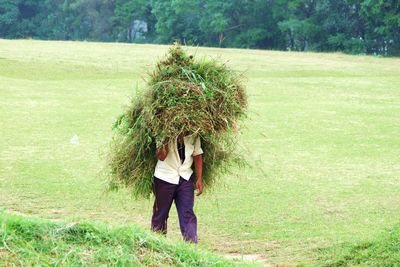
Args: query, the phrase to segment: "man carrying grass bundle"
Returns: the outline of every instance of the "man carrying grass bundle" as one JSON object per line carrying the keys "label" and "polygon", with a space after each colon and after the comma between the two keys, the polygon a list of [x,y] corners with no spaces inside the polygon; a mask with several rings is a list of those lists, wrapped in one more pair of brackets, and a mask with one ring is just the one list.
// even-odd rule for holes
{"label": "man carrying grass bundle", "polygon": [[[128,188],[135,198],[149,198],[154,192],[155,198],[151,228],[166,235],[168,214],[174,200],[177,208],[182,235],[186,241],[197,243],[197,220],[193,211],[194,201],[194,189],[198,188],[198,194],[202,194],[203,184],[209,190],[235,166],[244,166],[242,154],[237,151],[237,135],[239,131],[239,121],[245,117],[247,102],[245,87],[242,81],[243,76],[230,69],[226,64],[210,58],[197,59],[187,54],[179,44],[175,43],[149,74],[144,91],[135,97],[124,113],[119,116],[113,126],[115,133],[112,140],[109,161],[109,190],[116,190],[121,186]],[[195,175],[191,168],[194,161]],[[202,148],[207,152],[202,154]]]}
{"label": "man carrying grass bundle", "polygon": [[[167,232],[167,222],[169,211],[174,200],[178,214],[181,233],[185,241],[197,243],[197,218],[193,211],[194,201],[194,192],[195,186],[198,191],[197,196],[201,194],[203,190],[202,177],[202,150],[199,136],[195,135],[184,136],[181,134],[176,139],[163,146],[156,152],[158,160],[155,168],[154,177],[153,189],[155,197],[151,226],[152,230],[166,234]],[[195,166],[195,174],[191,168],[193,161]]]}

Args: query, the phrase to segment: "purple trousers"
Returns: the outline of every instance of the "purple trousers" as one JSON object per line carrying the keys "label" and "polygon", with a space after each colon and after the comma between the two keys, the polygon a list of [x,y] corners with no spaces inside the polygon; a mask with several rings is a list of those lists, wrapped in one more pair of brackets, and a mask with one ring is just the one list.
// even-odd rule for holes
{"label": "purple trousers", "polygon": [[167,231],[167,221],[169,212],[173,201],[175,201],[179,219],[180,228],[184,241],[197,243],[197,219],[193,211],[194,203],[194,192],[195,188],[194,181],[194,173],[188,181],[180,177],[179,184],[177,185],[169,183],[155,177],[154,178],[154,185],[153,189],[155,196],[152,219],[151,224],[151,228],[153,231],[160,232],[166,235]]}

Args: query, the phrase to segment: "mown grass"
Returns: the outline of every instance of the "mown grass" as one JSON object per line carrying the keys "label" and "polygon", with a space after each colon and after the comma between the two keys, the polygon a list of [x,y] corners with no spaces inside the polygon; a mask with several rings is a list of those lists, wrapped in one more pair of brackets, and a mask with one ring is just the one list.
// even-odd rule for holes
{"label": "mown grass", "polygon": [[[190,47],[197,55],[218,57],[237,71],[246,71],[249,97],[249,117],[240,139],[252,168],[239,170],[225,178],[226,188],[216,188],[212,194],[205,194],[195,200],[195,209],[199,224],[199,247],[213,250],[220,254],[256,254],[267,262],[287,264],[318,264],[319,253],[315,249],[345,242],[354,243],[372,239],[376,234],[400,221],[400,59],[316,53],[291,53],[253,50],[196,48]],[[78,42],[49,42],[26,40],[0,40],[0,206],[9,211],[59,220],[85,221],[94,219],[116,225],[134,222],[149,229],[152,201],[133,201],[127,193],[103,195],[104,182],[99,173],[104,165],[102,155],[111,137],[111,125],[134,92],[135,88],[144,84],[141,75],[153,66],[169,46],[113,44]],[[174,240],[181,238],[174,208],[171,212],[168,238]],[[74,134],[79,134],[80,145],[72,145],[68,142]]]}
{"label": "mown grass", "polygon": [[392,228],[378,235],[370,241],[359,242],[355,244],[347,243],[338,245],[324,249],[321,249],[321,265],[328,267],[351,266],[400,266],[400,224],[397,224]]}
{"label": "mown grass", "polygon": [[231,262],[215,255],[198,250],[192,245],[182,243],[170,244],[162,237],[150,234],[133,225],[110,228],[103,224],[83,223],[57,223],[43,220],[12,215],[1,213],[0,218],[0,265],[5,266],[233,266],[239,265],[246,266],[240,262]]}

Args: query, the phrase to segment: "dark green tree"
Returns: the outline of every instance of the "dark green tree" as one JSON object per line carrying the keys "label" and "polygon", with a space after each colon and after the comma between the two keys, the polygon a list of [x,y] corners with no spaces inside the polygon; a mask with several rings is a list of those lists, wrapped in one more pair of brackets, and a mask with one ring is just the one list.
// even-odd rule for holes
{"label": "dark green tree", "polygon": [[62,10],[64,15],[64,20],[66,39],[79,40],[89,40],[112,41],[111,33],[112,29],[110,18],[113,14],[115,1],[99,0],[65,0],[62,6]]}
{"label": "dark green tree", "polygon": [[20,15],[20,11],[18,7],[20,1],[16,0],[3,0],[1,1],[0,2],[0,37],[7,38],[13,38],[20,37],[18,32],[16,30],[16,26],[18,22]]}
{"label": "dark green tree", "polygon": [[316,5],[316,21],[320,21],[321,30],[317,40],[316,50],[321,51],[344,51],[354,53],[364,53],[364,40],[365,28],[360,13],[360,6],[359,1],[347,0],[349,1],[319,0]]}
{"label": "dark green tree", "polygon": [[365,20],[367,30],[365,34],[366,48],[367,53],[372,53],[388,55],[400,55],[400,1],[396,0],[390,0],[386,1],[382,0],[366,0],[361,3],[362,14]]}
{"label": "dark green tree", "polygon": [[[134,42],[142,41],[149,42],[154,40],[156,19],[152,12],[152,1],[146,0],[138,0],[134,1],[130,0],[117,0],[116,3],[114,14],[111,18],[113,25],[113,35],[114,39],[120,41]],[[141,29],[137,23],[146,23],[146,30]]]}
{"label": "dark green tree", "polygon": [[207,45],[213,45],[217,44],[223,47],[235,47],[256,48],[275,47],[279,46],[281,39],[278,37],[280,33],[276,23],[273,18],[272,8],[272,1],[258,0],[250,1],[244,0],[222,1],[208,0],[204,2],[204,13],[199,22],[200,28],[204,35]]}
{"label": "dark green tree", "polygon": [[199,21],[203,15],[204,9],[203,1],[199,0],[176,0],[172,1],[168,0],[154,0],[152,12],[157,19],[156,28],[157,37],[155,41],[163,43],[170,43],[175,40],[179,40],[185,44],[202,44],[205,39],[199,25]]}
{"label": "dark green tree", "polygon": [[292,1],[283,1],[280,7],[288,11],[288,14],[286,18],[278,23],[280,29],[286,36],[287,43],[286,45],[288,49],[293,50],[305,51],[308,50],[315,50],[318,42],[317,41],[321,31],[322,30],[319,24],[316,20],[316,0],[296,0]]}

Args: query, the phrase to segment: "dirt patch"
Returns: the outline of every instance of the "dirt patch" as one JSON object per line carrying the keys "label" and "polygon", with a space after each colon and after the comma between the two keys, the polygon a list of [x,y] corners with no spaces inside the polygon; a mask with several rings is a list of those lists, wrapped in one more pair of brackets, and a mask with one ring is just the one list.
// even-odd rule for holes
{"label": "dirt patch", "polygon": [[0,258],[12,257],[15,258],[15,255],[14,255],[9,251],[4,248],[0,248]]}

